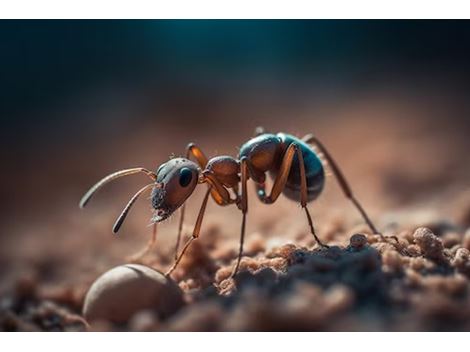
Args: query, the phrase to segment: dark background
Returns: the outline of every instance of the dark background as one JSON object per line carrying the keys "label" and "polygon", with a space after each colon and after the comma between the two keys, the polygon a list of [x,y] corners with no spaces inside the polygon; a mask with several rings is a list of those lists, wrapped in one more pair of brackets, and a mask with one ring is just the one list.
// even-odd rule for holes
{"label": "dark background", "polygon": [[[78,124],[83,128],[92,129],[99,123],[91,114],[77,114],[81,109],[88,111],[109,104],[120,110],[119,105],[133,104],[132,108],[144,109],[192,107],[191,117],[184,114],[180,118],[209,118],[215,106],[225,99],[233,99],[252,91],[258,92],[246,104],[282,97],[289,104],[302,98],[321,99],[334,94],[334,99],[350,99],[366,91],[380,87],[395,87],[406,82],[405,86],[431,83],[437,87],[447,89],[449,85],[463,89],[468,88],[468,70],[470,58],[470,24],[466,21],[336,21],[326,20],[308,21],[238,20],[230,21],[204,20],[182,21],[163,20],[155,21],[61,21],[1,21],[0,26],[0,40],[1,114],[5,141],[36,138],[49,134],[56,134]],[[124,117],[114,113],[112,120]]]}

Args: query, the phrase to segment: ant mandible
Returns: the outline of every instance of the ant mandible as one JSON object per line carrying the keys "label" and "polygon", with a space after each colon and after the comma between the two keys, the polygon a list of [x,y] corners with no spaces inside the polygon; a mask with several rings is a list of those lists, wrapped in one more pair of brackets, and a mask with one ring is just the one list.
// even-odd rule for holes
{"label": "ant mandible", "polygon": [[[132,206],[140,195],[152,188],[151,199],[154,214],[151,220],[153,224],[153,234],[147,246],[137,257],[143,256],[155,244],[157,224],[171,216],[181,206],[181,214],[175,251],[175,262],[165,275],[170,275],[175,269],[191,243],[198,238],[209,195],[221,206],[236,204],[242,213],[241,235],[237,261],[231,277],[237,273],[243,252],[246,218],[248,207],[247,183],[249,179],[254,180],[259,200],[266,204],[273,204],[281,193],[293,200],[298,201],[305,212],[311,233],[321,247],[328,248],[316,235],[311,216],[306,204],[316,199],[323,189],[325,176],[321,155],[326,159],[344,194],[358,210],[373,233],[378,232],[363,208],[353,194],[350,187],[336,163],[321,142],[314,135],[309,134],[300,139],[292,135],[284,133],[270,134],[260,127],[255,130],[256,136],[241,146],[237,160],[230,156],[218,156],[208,159],[199,147],[192,143],[187,146],[185,158],[180,157],[171,159],[159,167],[156,173],[141,167],[121,170],[107,176],[94,185],[83,197],[80,202],[81,209],[85,206],[97,190],[109,182],[120,177],[143,172],[154,181],[140,189],[130,200],[114,224],[113,233],[117,233]],[[178,256],[178,252],[184,220],[185,202],[195,189],[197,184],[207,183],[208,188],[203,199],[192,235],[183,247]],[[270,174],[274,181],[270,192],[266,192],[266,173]],[[318,149],[319,153],[315,152],[312,145]],[[195,158],[195,162],[189,160],[191,156]],[[229,189],[235,195],[232,199]]]}

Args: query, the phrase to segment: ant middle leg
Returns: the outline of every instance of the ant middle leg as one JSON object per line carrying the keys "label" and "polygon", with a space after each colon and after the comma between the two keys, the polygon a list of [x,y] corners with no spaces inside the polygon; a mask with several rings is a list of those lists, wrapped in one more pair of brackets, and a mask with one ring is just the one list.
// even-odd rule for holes
{"label": "ant middle leg", "polygon": [[240,240],[239,247],[239,251],[236,264],[233,271],[231,275],[232,278],[237,274],[243,253],[243,249],[245,233],[246,216],[248,209],[247,180],[248,182],[248,170],[246,157],[242,157],[240,166],[241,172],[241,196],[239,200],[239,207],[242,212],[242,220]]}
{"label": "ant middle leg", "polygon": [[282,160],[279,171],[275,179],[269,195],[266,194],[265,184],[263,182],[262,184],[256,183],[257,193],[258,198],[265,204],[271,204],[275,202],[285,188],[292,165],[293,159],[298,148],[295,143],[290,144],[285,153]]}
{"label": "ant middle leg", "polygon": [[280,170],[275,180],[271,191],[269,195],[266,195],[265,184],[256,184],[258,197],[263,203],[270,204],[275,202],[285,187],[291,170],[294,157],[297,152],[298,159],[299,159],[301,187],[301,198],[300,202],[302,207],[305,211],[309,224],[311,232],[318,244],[323,247],[327,247],[327,245],[323,244],[315,233],[312,220],[307,207],[307,182],[302,153],[299,147],[294,143],[290,144],[285,153],[280,168]]}

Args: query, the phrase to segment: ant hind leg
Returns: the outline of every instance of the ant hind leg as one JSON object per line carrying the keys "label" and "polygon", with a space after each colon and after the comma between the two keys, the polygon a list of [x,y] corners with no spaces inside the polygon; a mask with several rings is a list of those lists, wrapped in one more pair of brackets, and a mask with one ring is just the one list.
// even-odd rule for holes
{"label": "ant hind leg", "polygon": [[339,168],[337,164],[332,157],[320,140],[312,134],[307,134],[301,140],[309,144],[314,144],[320,151],[326,159],[345,196],[352,202],[355,207],[359,212],[373,234],[379,234],[383,240],[387,242],[389,238],[393,239],[397,243],[399,242],[397,236],[385,236],[381,233],[380,233],[372,222],[362,206],[356,198],[353,193],[343,174]]}
{"label": "ant hind leg", "polygon": [[362,206],[356,198],[353,193],[350,187],[343,174],[334,160],[330,154],[318,138],[317,138],[312,134],[308,134],[301,139],[308,144],[313,144],[318,147],[320,151],[324,156],[327,161],[345,196],[351,201],[371,230],[373,234],[380,234],[376,227],[372,222]]}
{"label": "ant hind leg", "polygon": [[305,211],[309,225],[311,233],[314,237],[316,241],[321,247],[325,248],[329,248],[329,246],[325,244],[320,240],[316,234],[311,216],[309,211],[307,207],[307,200],[308,196],[307,189],[307,180],[303,156],[301,151],[298,147],[296,150],[299,161],[300,174],[301,184],[301,200],[300,202],[302,207]]}

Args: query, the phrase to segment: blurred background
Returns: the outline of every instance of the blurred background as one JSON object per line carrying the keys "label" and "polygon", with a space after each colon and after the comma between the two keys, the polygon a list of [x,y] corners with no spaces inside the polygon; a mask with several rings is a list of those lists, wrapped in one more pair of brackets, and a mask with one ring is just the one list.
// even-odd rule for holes
{"label": "blurred background", "polygon": [[[0,21],[0,116],[1,120],[0,231],[0,287],[24,272],[31,272],[46,283],[87,281],[143,245],[149,234],[148,222],[151,214],[148,202],[141,201],[130,214],[118,240],[111,235],[112,224],[131,194],[145,181],[141,175],[122,179],[101,191],[86,210],[80,211],[77,205],[82,194],[101,177],[120,168],[143,166],[153,169],[173,155],[182,155],[188,142],[195,142],[210,156],[221,154],[237,155],[237,148],[251,137],[259,124],[274,132],[287,132],[300,136],[312,132],[322,139],[345,173],[365,207],[381,228],[406,226],[437,218],[470,223],[469,190],[470,103],[469,99],[470,25],[469,21],[258,21],[170,20],[142,21],[60,21]],[[255,232],[287,240],[306,230],[305,220],[295,203],[285,199],[267,207],[251,197],[247,236]],[[320,235],[335,218],[345,219],[352,225],[361,224],[360,218],[342,195],[333,177],[328,177],[325,192],[311,207]],[[218,224],[230,245],[236,246],[239,231],[240,213],[234,208],[219,208],[210,203],[206,222]],[[176,219],[162,224],[157,252],[164,257],[173,249],[163,244],[175,237]],[[200,190],[189,200],[188,226],[194,222],[200,199]]]}

